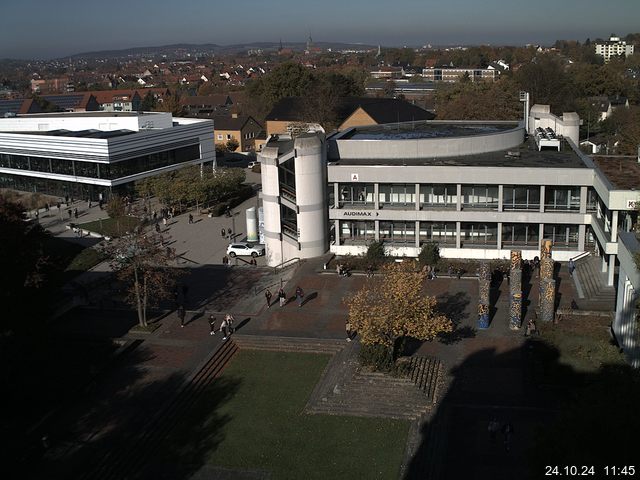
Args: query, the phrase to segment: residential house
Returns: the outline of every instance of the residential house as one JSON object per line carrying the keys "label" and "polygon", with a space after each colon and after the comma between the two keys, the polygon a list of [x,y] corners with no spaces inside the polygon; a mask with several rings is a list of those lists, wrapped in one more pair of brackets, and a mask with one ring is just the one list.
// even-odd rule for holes
{"label": "residential house", "polygon": [[[339,100],[335,113],[339,131],[354,126],[363,126],[397,122],[408,122],[422,120],[430,120],[434,118],[434,114],[403,100],[384,98],[360,97],[345,97]],[[266,118],[267,135],[289,133],[294,124],[310,122],[304,99],[300,97],[285,97],[276,104]]]}
{"label": "residential house", "polygon": [[624,41],[621,41],[619,37],[613,34],[612,34],[608,41],[596,43],[595,46],[595,51],[596,55],[602,56],[605,62],[609,62],[612,57],[617,57],[623,55],[626,57],[634,54],[634,44],[628,44]]}
{"label": "residential house", "polygon": [[181,101],[182,105],[185,107],[186,115],[190,117],[209,118],[215,116],[225,115],[229,113],[231,107],[234,103],[229,95],[223,94],[214,94],[216,95],[184,97]]}
{"label": "residential house", "polygon": [[238,152],[247,152],[255,150],[255,138],[259,137],[264,128],[255,120],[250,116],[233,114],[230,116],[217,116],[214,120],[214,140],[216,144],[227,144],[228,141],[234,139],[239,143]]}
{"label": "residential house", "polygon": [[100,106],[101,111],[118,112],[122,111],[127,112],[135,112],[140,110],[142,99],[141,95],[135,90],[108,90],[104,91],[98,91],[92,92]]}

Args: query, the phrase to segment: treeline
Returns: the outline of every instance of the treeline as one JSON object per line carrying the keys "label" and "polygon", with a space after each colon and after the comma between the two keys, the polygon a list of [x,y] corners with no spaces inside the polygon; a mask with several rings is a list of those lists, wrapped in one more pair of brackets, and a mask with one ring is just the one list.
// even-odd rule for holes
{"label": "treeline", "polygon": [[239,168],[217,168],[213,170],[209,167],[193,166],[153,177],[149,177],[136,183],[136,191],[142,198],[148,199],[154,195],[165,207],[175,207],[182,210],[188,206],[195,206],[198,210],[202,207],[217,204],[237,194],[242,190],[246,175],[244,170]]}

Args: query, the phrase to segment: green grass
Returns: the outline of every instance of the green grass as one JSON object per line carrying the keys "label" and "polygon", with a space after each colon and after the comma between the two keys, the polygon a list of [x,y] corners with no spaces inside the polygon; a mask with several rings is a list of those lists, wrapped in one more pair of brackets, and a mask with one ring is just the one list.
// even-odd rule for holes
{"label": "green grass", "polygon": [[398,477],[408,431],[408,422],[396,420],[319,415],[306,415],[302,411],[306,402],[328,361],[329,356],[321,355],[255,351],[242,351],[237,354],[222,375],[189,413],[189,419],[183,422],[170,441],[171,446],[182,445],[182,453],[173,448],[173,454],[181,457],[175,461],[194,463],[204,462],[223,467],[270,471],[273,479],[394,479]]}
{"label": "green grass", "polygon": [[125,217],[109,218],[81,224],[76,224],[79,228],[100,234],[100,235],[112,237],[120,237],[140,224],[140,220],[134,217],[124,216]]}
{"label": "green grass", "polygon": [[82,272],[87,271],[100,263],[106,259],[107,255],[93,248],[86,248],[79,253],[79,254],[75,256],[66,268],[65,271]]}

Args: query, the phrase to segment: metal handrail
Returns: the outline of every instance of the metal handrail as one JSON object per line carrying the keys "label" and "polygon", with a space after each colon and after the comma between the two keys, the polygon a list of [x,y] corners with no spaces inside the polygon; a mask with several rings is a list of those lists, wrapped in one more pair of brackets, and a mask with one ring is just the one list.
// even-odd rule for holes
{"label": "metal handrail", "polygon": [[301,259],[298,257],[294,257],[280,264],[273,267],[274,269],[274,274],[278,273],[278,269],[283,270],[286,266],[290,266],[291,265],[286,265],[295,262],[300,263]]}

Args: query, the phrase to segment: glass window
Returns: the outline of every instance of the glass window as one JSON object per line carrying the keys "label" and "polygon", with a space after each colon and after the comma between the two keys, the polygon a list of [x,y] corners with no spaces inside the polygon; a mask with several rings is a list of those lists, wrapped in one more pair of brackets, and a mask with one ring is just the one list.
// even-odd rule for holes
{"label": "glass window", "polygon": [[381,207],[385,206],[390,207],[405,208],[415,206],[415,184],[380,184],[378,191],[379,203]]}
{"label": "glass window", "polygon": [[428,242],[436,242],[441,244],[456,245],[456,223],[454,222],[447,223],[425,222],[420,222],[419,239],[421,245]]}
{"label": "glass window", "polygon": [[327,195],[328,203],[330,208],[334,208],[335,204],[334,183],[329,183],[327,189]]}
{"label": "glass window", "polygon": [[340,243],[345,245],[356,244],[365,244],[374,240],[375,238],[375,226],[374,222],[358,221],[340,221]]}
{"label": "glass window", "polygon": [[30,157],[30,162],[31,170],[43,172],[50,172],[51,169],[50,166],[49,158]]}
{"label": "glass window", "polygon": [[380,240],[386,243],[397,244],[407,244],[412,247],[415,243],[415,222],[380,222]]}
{"label": "glass window", "polygon": [[545,210],[568,211],[577,211],[580,207],[580,187],[545,187]]}
{"label": "glass window", "polygon": [[292,238],[297,240],[298,236],[297,225],[297,215],[295,211],[284,205],[281,205],[281,220],[282,232]]}
{"label": "glass window", "polygon": [[73,164],[72,160],[55,159],[51,159],[52,172],[57,174],[68,175],[74,175]]}
{"label": "glass window", "polygon": [[354,183],[341,183],[339,187],[340,199],[340,207],[353,205],[362,206],[374,207],[375,204],[374,199],[374,184]]}
{"label": "glass window", "polygon": [[587,212],[595,212],[597,209],[598,196],[594,188],[590,186],[587,190]]}
{"label": "glass window", "polygon": [[96,163],[89,162],[75,161],[75,172],[76,176],[83,177],[94,178],[98,178],[98,164]]}
{"label": "glass window", "polygon": [[497,245],[497,224],[487,224],[461,223],[461,240],[462,246],[489,245]]}
{"label": "glass window", "polygon": [[504,246],[528,246],[537,247],[539,243],[539,228],[538,224],[503,224],[502,229],[502,242]]}
{"label": "glass window", "polygon": [[548,224],[544,224],[544,238],[552,240],[553,246],[556,248],[578,248],[578,225]]}
{"label": "glass window", "polygon": [[468,208],[491,209],[498,209],[498,186],[493,186],[462,185],[462,206]]}
{"label": "glass window", "polygon": [[540,206],[540,187],[534,186],[517,186],[505,185],[503,188],[503,210],[539,210]]}
{"label": "glass window", "polygon": [[436,184],[434,185],[420,185],[420,195],[419,197],[421,208],[456,208],[457,204],[457,185],[453,184]]}

